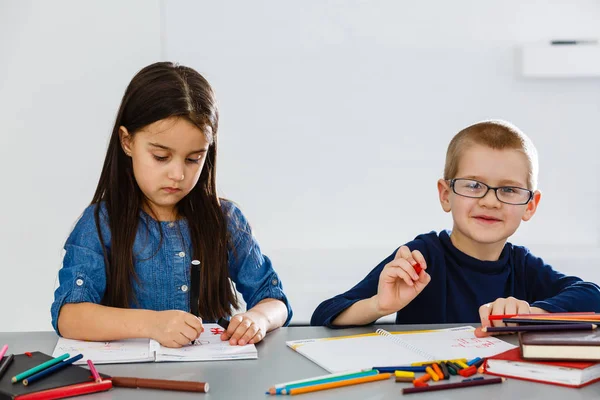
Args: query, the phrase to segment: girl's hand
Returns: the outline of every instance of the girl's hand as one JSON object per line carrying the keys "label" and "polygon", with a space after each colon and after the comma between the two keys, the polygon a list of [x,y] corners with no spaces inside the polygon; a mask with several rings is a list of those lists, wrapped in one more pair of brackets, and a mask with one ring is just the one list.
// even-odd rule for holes
{"label": "girl's hand", "polygon": [[[411,252],[409,248],[405,246],[401,246],[397,252],[395,258],[385,266],[381,273],[379,278],[378,291],[376,296],[377,312],[382,316],[391,314],[401,309],[411,302],[427,285],[431,279],[430,275],[425,270],[427,267],[426,262],[422,254],[417,250]],[[418,263],[422,270],[417,274],[414,266]]]}
{"label": "girl's hand", "polygon": [[258,312],[250,310],[244,313],[238,314],[231,318],[228,328],[221,336],[221,340],[225,341],[228,340],[231,345],[238,345],[255,344],[261,341],[265,337],[267,330],[267,321],[265,316]]}
{"label": "girl's hand", "polygon": [[536,307],[530,307],[529,303],[525,301],[511,297],[506,298],[499,298],[493,302],[482,305],[479,309],[479,313],[481,321],[481,327],[476,329],[475,334],[478,337],[484,337],[489,335],[493,335],[493,333],[486,333],[481,331],[481,328],[486,327],[494,326],[495,327],[501,327],[508,326],[501,320],[489,321],[489,315],[525,314],[548,313],[544,310]]}
{"label": "girl's hand", "polygon": [[204,330],[201,319],[189,313],[178,310],[169,310],[165,311],[161,311],[151,314],[151,320],[149,321],[150,337],[159,342],[162,346],[174,348],[179,348],[190,343],[197,339]]}

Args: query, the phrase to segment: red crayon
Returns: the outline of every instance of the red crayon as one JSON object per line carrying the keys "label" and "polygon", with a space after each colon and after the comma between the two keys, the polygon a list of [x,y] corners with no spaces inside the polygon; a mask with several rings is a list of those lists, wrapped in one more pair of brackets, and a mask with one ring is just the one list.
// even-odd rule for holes
{"label": "red crayon", "polygon": [[413,267],[416,273],[419,274],[421,273],[422,269],[422,268],[419,263],[417,263],[413,265]]}

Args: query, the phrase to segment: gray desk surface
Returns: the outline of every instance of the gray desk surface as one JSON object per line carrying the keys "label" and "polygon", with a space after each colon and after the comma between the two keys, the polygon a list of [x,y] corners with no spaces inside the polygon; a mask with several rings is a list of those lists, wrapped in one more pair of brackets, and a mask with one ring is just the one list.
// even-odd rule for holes
{"label": "gray desk surface", "polygon": [[[138,389],[115,388],[108,392],[90,395],[84,398],[92,400],[123,399],[145,399],[196,398],[200,396],[207,399],[276,399],[265,394],[265,390],[274,384],[326,374],[326,371],[286,346],[285,341],[373,332],[375,327],[368,327],[337,330],[318,327],[291,327],[279,329],[268,334],[264,341],[258,345],[259,358],[255,360],[204,362],[125,364],[101,365],[97,367],[100,372],[115,376],[133,376],[138,377],[204,381],[210,384],[209,394],[195,394],[179,392]],[[478,388],[471,388],[411,395],[415,400],[442,399],[480,400],[485,399],[550,399],[567,398],[571,400],[600,398],[600,382],[581,389],[572,389],[551,385],[539,384],[511,379],[502,384]],[[400,388],[412,385],[407,383],[396,383],[391,379],[383,382],[377,382],[301,395],[302,400],[353,399],[396,399],[402,396]],[[0,333],[0,344],[9,343],[10,352],[41,351],[51,355],[58,337],[52,332],[28,332],[22,333]],[[387,330],[405,330],[448,327],[453,325],[411,326],[384,325]],[[516,343],[516,336],[503,336],[506,341]],[[278,395],[278,399],[286,398]]]}

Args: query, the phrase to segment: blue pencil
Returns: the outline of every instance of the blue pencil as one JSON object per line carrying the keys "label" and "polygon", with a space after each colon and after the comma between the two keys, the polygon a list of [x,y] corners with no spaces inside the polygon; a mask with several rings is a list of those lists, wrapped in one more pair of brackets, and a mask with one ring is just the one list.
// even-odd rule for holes
{"label": "blue pencil", "polygon": [[52,366],[33,375],[23,380],[23,385],[27,386],[28,385],[55,372],[64,368],[83,358],[83,354],[79,354],[75,356]]}

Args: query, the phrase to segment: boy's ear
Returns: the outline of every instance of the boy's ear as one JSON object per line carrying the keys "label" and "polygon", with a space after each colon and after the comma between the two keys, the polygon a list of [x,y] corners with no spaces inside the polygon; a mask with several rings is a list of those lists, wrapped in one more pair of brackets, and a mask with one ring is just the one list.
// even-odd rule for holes
{"label": "boy's ear", "polygon": [[531,200],[527,205],[525,212],[522,218],[523,221],[527,221],[531,219],[535,213],[536,211],[541,198],[541,192],[539,191],[535,191]]}
{"label": "boy's ear", "polygon": [[450,187],[450,183],[443,179],[439,179],[437,184],[439,195],[440,202],[442,207],[445,212],[451,212],[451,205],[449,199],[451,189]]}
{"label": "boy's ear", "polygon": [[119,129],[119,133],[120,143],[123,150],[127,156],[131,156],[131,138],[132,138],[128,131],[124,126],[120,126]]}

